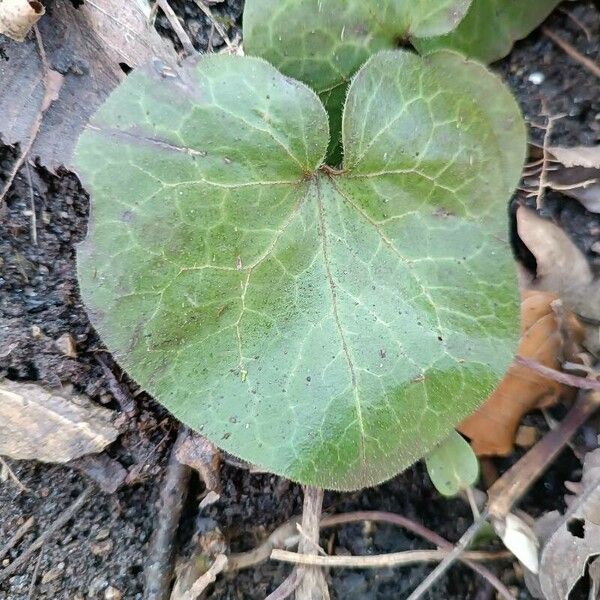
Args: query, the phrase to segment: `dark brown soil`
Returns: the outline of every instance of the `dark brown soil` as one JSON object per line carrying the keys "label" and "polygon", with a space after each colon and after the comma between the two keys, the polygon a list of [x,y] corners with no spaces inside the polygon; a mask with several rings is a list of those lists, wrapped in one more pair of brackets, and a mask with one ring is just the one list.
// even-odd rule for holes
{"label": "dark brown soil", "polygon": [[[74,245],[85,236],[88,200],[75,176],[66,172],[51,174],[41,168],[31,167],[21,171],[0,212],[0,377],[41,382],[56,388],[70,386],[111,409],[120,410],[98,358],[112,364],[87,319],[78,294],[74,268]],[[82,511],[37,553],[22,570],[0,586],[0,600],[105,598],[110,585],[120,591],[125,599],[142,598],[142,574],[165,458],[175,434],[176,423],[144,393],[136,394],[137,414],[122,421],[122,434],[109,453],[127,469],[132,482],[113,495],[97,492]],[[600,97],[598,80],[538,31],[517,45],[510,57],[496,65],[517,95],[529,122],[543,122],[542,111],[567,114],[555,126],[554,143],[565,145],[591,145],[600,141]],[[258,544],[266,534],[302,509],[299,486],[274,476],[253,474],[227,465],[222,470],[223,492],[219,501],[198,515],[196,498],[204,492],[201,483],[194,481],[194,494],[187,506],[181,540],[189,540],[194,530],[220,527],[232,552],[249,549]],[[90,482],[72,467],[10,462],[10,467],[29,491],[22,492],[10,479],[0,484],[0,548],[28,516],[35,516],[35,524],[19,545],[12,549],[0,567],[6,566],[46,529]],[[367,509],[393,511],[412,518],[451,540],[456,540],[470,523],[470,513],[463,501],[442,499],[434,490],[419,464],[384,485],[351,494],[326,493],[324,509],[333,512]],[[404,598],[424,577],[431,567],[416,567],[367,571],[339,570],[328,574],[332,597],[341,600],[381,600]],[[428,547],[421,540],[394,527],[353,525],[326,531],[320,543],[346,553],[369,554]],[[209,598],[226,600],[263,598],[289,573],[289,567],[268,563],[232,576],[219,578]],[[546,24],[591,58],[600,59],[600,15],[592,3],[569,3],[567,9],[590,31],[592,42],[576,22],[558,9]],[[562,506],[565,479],[578,479],[579,462],[566,450],[526,499],[523,506],[533,515]],[[548,209],[592,260],[593,224],[598,232],[599,218],[586,212],[577,203],[552,200]],[[464,567],[456,566],[431,590],[430,598],[442,600],[495,597],[486,583]],[[191,1],[182,13],[195,42],[201,50],[221,45],[220,39]],[[518,569],[510,561],[490,567],[522,598],[529,598]],[[235,0],[216,5],[215,10],[238,29],[242,3]],[[54,341],[67,332],[76,340],[78,358],[65,357]],[[15,149],[4,146],[0,151],[0,184],[14,161]],[[534,72],[543,74],[543,83],[532,83]],[[534,129],[531,136],[539,141],[541,132]],[[184,2],[171,2],[178,11]],[[168,26],[162,21],[158,23],[166,33]]]}

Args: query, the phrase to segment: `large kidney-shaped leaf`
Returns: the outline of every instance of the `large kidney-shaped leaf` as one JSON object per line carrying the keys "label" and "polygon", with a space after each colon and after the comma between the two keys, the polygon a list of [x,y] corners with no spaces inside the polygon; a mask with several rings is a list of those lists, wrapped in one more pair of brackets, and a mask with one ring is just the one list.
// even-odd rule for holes
{"label": "large kidney-shaped leaf", "polygon": [[[78,267],[82,293],[94,325],[126,371],[180,419],[229,452],[287,478],[328,488],[353,489],[386,480],[426,453],[486,398],[506,369],[518,340],[518,297],[514,267],[506,241],[506,201],[519,176],[525,149],[524,127],[517,106],[502,83],[482,67],[445,52],[422,58],[405,51],[381,52],[366,63],[350,85],[343,124],[346,160],[342,172],[321,166],[328,144],[327,115],[317,96],[303,84],[287,78],[259,58],[207,56],[175,73],[153,65],[133,73],[102,107],[80,140],[75,160],[93,200],[88,239],[78,248]],[[471,85],[464,69],[471,70],[477,81]]]}
{"label": "large kidney-shaped leaf", "polygon": [[417,36],[436,36],[453,30],[466,13],[472,0],[348,0],[246,0],[243,22],[244,47],[247,54],[259,56],[269,61],[282,72],[311,86],[320,96],[331,118],[330,162],[337,163],[341,158],[339,150],[342,109],[349,81],[361,65],[372,55],[381,49],[391,49]]}
{"label": "large kidney-shaped leaf", "polygon": [[459,51],[465,55],[489,63],[504,57],[510,52],[514,42],[525,37],[547,17],[561,0],[474,0],[467,14],[455,30],[447,34],[429,39],[414,39],[413,44],[421,52],[443,49],[451,49]]}

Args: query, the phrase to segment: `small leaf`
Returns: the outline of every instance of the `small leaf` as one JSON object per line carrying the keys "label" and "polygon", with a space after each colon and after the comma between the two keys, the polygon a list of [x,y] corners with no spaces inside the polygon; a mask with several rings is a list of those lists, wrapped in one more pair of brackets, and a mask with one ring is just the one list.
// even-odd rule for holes
{"label": "small leaf", "polygon": [[509,54],[514,42],[525,37],[543,21],[561,0],[529,0],[525,1],[505,0],[473,0],[467,14],[454,31],[438,37],[415,39],[414,44],[419,52],[427,52],[443,49],[456,50],[467,56],[488,63],[498,60]]}
{"label": "small leaf", "polygon": [[425,460],[428,473],[436,489],[445,496],[453,496],[474,484],[479,476],[479,466],[477,458],[467,441],[455,431],[452,431],[448,437],[431,452],[426,456]]}
{"label": "small leaf", "polygon": [[330,116],[332,163],[337,164],[342,157],[339,150],[342,109],[349,81],[362,64],[379,50],[396,48],[415,36],[432,36],[447,33],[457,25],[466,13],[472,0],[336,0],[247,0],[244,10],[243,25],[244,48],[247,54],[259,56],[267,60],[282,72],[309,85],[318,93]]}
{"label": "small leaf", "polygon": [[[346,157],[341,174],[320,167],[327,147],[327,114],[315,94],[305,86],[280,74],[266,62],[252,57],[208,56],[166,77],[153,64],[131,74],[98,113],[78,144],[77,164],[93,200],[88,238],[78,249],[78,270],[82,293],[97,331],[128,373],[178,417],[220,447],[259,467],[307,484],[336,489],[355,489],[387,479],[425,454],[490,393],[508,366],[518,339],[518,295],[514,265],[507,242],[506,202],[520,174],[525,148],[524,128],[517,106],[503,84],[483,67],[442,52],[425,59],[404,51],[378,53],[363,66],[351,84],[342,123]],[[462,82],[464,68],[471,69],[482,92]],[[510,138],[498,130],[499,124],[515,134]]]}

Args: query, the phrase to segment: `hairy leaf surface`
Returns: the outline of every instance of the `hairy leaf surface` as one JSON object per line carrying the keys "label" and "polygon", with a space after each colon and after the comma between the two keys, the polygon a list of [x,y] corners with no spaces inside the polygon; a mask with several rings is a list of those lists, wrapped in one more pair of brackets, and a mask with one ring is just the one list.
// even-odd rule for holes
{"label": "hairy leaf surface", "polygon": [[396,48],[417,36],[435,36],[444,34],[454,29],[467,12],[472,0],[340,0],[248,0],[245,5],[243,26],[245,52],[265,58],[282,72],[311,86],[319,95],[331,117],[331,135],[330,158],[332,164],[337,164],[341,158],[339,146],[343,103],[350,79],[368,58],[380,50]]}
{"label": "hairy leaf surface", "polygon": [[[518,340],[518,297],[515,272],[507,243],[506,202],[519,177],[525,149],[524,127],[516,104],[501,82],[480,66],[444,52],[423,59],[406,51],[377,53],[361,68],[349,89],[342,127],[346,159],[341,173],[321,166],[328,144],[327,114],[317,96],[303,84],[285,77],[266,62],[251,57],[209,56],[176,72],[152,65],[132,73],[96,115],[77,148],[77,165],[94,202],[88,238],[77,250],[81,290],[91,318],[106,344],[129,374],[183,421],[232,454],[291,479],[328,488],[354,489],[386,480],[425,454],[483,401],[504,373]],[[486,94],[477,94],[461,72],[472,68]]]}
{"label": "hairy leaf surface", "polygon": [[455,30],[443,35],[426,39],[414,39],[414,45],[421,52],[443,49],[450,49],[458,51],[467,56],[489,63],[504,57],[509,53],[515,41],[524,38],[546,18],[558,4],[560,0],[529,0],[525,1],[515,0],[473,0],[467,14]]}

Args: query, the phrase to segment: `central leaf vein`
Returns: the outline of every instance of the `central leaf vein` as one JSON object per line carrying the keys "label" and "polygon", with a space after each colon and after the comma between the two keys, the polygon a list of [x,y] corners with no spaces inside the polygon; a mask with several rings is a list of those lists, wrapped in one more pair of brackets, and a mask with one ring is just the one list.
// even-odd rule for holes
{"label": "central leaf vein", "polygon": [[321,232],[321,238],[323,259],[332,301],[332,309],[334,318],[351,377],[352,391],[355,403],[357,419],[360,430],[360,439],[361,455],[363,462],[366,462],[365,441],[365,431],[361,406],[358,391],[356,371],[353,360],[340,319],[338,310],[337,301],[336,284],[332,274],[329,254],[327,229],[325,221],[325,211],[321,195],[321,189],[320,180],[317,179],[316,186],[316,197],[318,212],[319,225]]}

